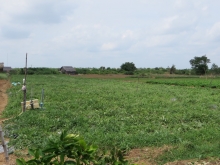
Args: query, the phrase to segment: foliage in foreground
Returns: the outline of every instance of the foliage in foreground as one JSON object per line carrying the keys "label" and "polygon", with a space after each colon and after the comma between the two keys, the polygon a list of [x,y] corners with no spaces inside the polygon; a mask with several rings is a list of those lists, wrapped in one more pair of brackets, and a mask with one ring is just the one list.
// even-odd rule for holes
{"label": "foliage in foreground", "polygon": [[29,154],[34,157],[33,159],[26,161],[22,158],[16,160],[17,165],[72,165],[89,165],[93,164],[94,165],[128,165],[128,161],[124,159],[124,152],[118,149],[114,148],[112,149],[110,153],[106,154],[107,153],[98,154],[97,149],[98,148],[92,145],[88,145],[84,140],[84,139],[74,134],[68,134],[65,130],[61,135],[59,140],[57,141],[49,140],[48,146],[47,148],[42,150],[38,149],[35,150],[29,149]]}

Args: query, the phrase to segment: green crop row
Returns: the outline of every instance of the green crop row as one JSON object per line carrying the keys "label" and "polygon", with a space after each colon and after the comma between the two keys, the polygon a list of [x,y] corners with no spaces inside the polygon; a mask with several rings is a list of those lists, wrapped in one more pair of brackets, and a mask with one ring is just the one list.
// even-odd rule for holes
{"label": "green crop row", "polygon": [[[10,139],[10,145],[20,149],[45,146],[47,139],[58,137],[63,130],[83,136],[88,143],[107,148],[113,146],[126,149],[147,147],[151,146],[158,147],[165,145],[171,146],[172,150],[158,158],[158,163],[163,163],[179,159],[205,158],[210,157],[218,157],[220,153],[220,105],[219,101],[220,95],[219,89],[201,88],[190,88],[183,86],[171,86],[162,84],[158,85],[152,84],[106,79],[89,79],[63,75],[33,75],[27,77],[27,99],[37,99],[41,100],[41,92],[44,88],[44,109],[29,110],[19,115],[21,111],[21,107],[20,103],[23,99],[23,94],[19,85],[13,87],[8,91],[9,97],[9,102],[4,113],[4,117],[14,117],[4,122],[4,129],[6,134]],[[23,77],[15,74],[11,79],[12,82],[22,81]]]}
{"label": "green crop row", "polygon": [[220,79],[213,79],[197,78],[191,78],[193,79],[187,78],[183,78],[181,79],[152,79],[146,80],[147,83],[154,84],[158,84],[175,85],[184,86],[203,87],[216,88],[220,88]]}

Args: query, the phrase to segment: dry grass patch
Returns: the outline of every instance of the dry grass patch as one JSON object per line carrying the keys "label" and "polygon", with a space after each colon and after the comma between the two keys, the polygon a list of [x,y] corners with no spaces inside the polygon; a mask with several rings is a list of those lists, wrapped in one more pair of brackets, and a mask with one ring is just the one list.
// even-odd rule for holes
{"label": "dry grass patch", "polygon": [[127,159],[132,163],[134,163],[140,165],[157,165],[156,161],[155,163],[156,158],[162,154],[163,154],[163,152],[171,150],[173,148],[170,146],[166,146],[165,144],[165,146],[157,148],[155,147],[150,147],[139,149],[133,149],[128,152]]}

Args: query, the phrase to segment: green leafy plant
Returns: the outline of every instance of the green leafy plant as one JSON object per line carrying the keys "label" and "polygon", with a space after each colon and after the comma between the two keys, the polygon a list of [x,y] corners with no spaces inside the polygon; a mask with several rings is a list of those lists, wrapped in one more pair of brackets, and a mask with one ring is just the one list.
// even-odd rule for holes
{"label": "green leafy plant", "polygon": [[125,160],[124,155],[125,155],[125,151],[122,150],[115,147],[111,149],[110,153],[107,153],[110,151],[107,151],[103,152],[99,157],[98,155],[98,164],[103,165],[127,165],[129,164],[127,160]]}
{"label": "green leafy plant", "polygon": [[33,158],[33,159],[26,161],[25,159],[21,158],[16,160],[17,165],[88,165],[92,164],[97,165],[128,165],[128,161],[124,159],[124,155],[125,153],[119,149],[115,148],[110,151],[109,154],[105,154],[109,152],[105,152],[99,155],[96,147],[92,145],[88,145],[84,140],[84,139],[74,134],[68,134],[65,130],[61,135],[59,141],[49,140],[48,145],[46,149],[40,150],[41,149],[32,150],[34,149],[29,149],[29,154],[34,157]]}

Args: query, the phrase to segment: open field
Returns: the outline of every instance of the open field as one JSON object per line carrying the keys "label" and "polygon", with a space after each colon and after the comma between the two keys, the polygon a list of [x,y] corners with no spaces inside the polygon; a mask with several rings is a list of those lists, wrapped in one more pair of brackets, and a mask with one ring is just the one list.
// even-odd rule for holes
{"label": "open field", "polygon": [[199,87],[216,88],[220,88],[220,79],[212,78],[206,79],[202,78],[198,79],[199,78],[189,79],[182,79],[184,78],[179,79],[175,78],[176,79],[150,79],[152,80],[147,79],[146,82],[149,83],[154,84],[158,84],[175,85],[184,86]]}
{"label": "open field", "polygon": [[[156,84],[149,84],[142,81],[126,81],[129,79],[113,79],[83,78],[79,76],[51,75],[34,75],[27,77],[27,98],[41,99],[41,89],[45,89],[45,100],[44,105],[45,109],[41,110],[30,110],[20,115],[21,111],[21,107],[20,103],[23,99],[23,94],[20,90],[21,86],[13,86],[8,92],[9,98],[9,102],[3,114],[3,117],[15,117],[4,122],[4,129],[6,134],[10,139],[10,144],[19,149],[24,149],[28,147],[40,147],[44,146],[48,137],[53,138],[58,136],[61,131],[65,129],[69,131],[83,136],[87,142],[107,148],[112,145],[127,149],[153,147],[160,148],[167,146],[163,153],[154,158],[158,165],[177,160],[195,159],[218,158],[220,153],[220,114],[219,116],[220,107],[219,100],[220,96],[220,92],[218,88],[214,89],[207,87],[193,87],[187,86]],[[13,76],[10,82],[22,82],[23,76]]]}
{"label": "open field", "polygon": [[7,78],[7,74],[5,73],[0,73],[0,79],[6,79]]}

